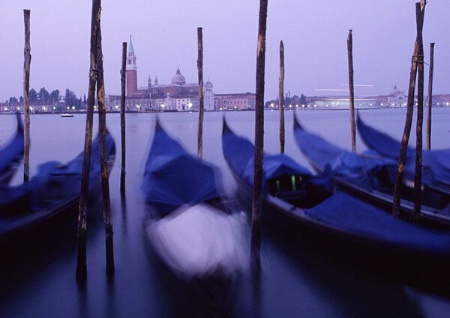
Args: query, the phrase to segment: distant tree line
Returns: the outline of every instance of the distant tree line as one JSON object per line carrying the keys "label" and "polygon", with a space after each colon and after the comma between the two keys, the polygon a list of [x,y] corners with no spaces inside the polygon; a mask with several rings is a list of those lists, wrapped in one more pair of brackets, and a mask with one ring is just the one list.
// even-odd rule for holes
{"label": "distant tree line", "polygon": [[[300,107],[307,104],[306,97],[305,95],[301,94],[299,98],[298,94],[291,97],[287,93],[284,98],[284,102],[283,103],[285,108],[287,108],[291,105],[294,108],[297,104],[299,108]],[[265,107],[268,108],[274,107],[278,108],[279,106],[279,98],[275,98],[277,99],[270,100],[265,103]]]}
{"label": "distant tree line", "polygon": [[[77,97],[75,93],[69,89],[66,89],[64,96],[60,94],[60,90],[54,90],[51,92],[47,91],[44,86],[37,92],[34,88],[30,89],[29,94],[29,100],[30,104],[47,105],[52,105],[63,102],[66,106],[75,107],[75,109],[79,109],[83,108],[86,104],[86,96],[82,99],[81,97]],[[6,100],[5,103],[11,105],[17,105],[23,103],[23,98],[22,96],[18,98],[14,97],[10,97],[9,100]]]}

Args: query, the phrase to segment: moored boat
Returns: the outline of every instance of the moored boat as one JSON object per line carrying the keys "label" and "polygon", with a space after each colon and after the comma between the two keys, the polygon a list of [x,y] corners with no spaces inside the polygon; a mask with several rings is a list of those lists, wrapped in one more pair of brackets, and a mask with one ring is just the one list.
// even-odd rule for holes
{"label": "moored boat", "polygon": [[[78,204],[81,186],[81,176],[83,161],[83,151],[77,157],[65,164],[54,161],[43,163],[38,168],[38,173],[27,182],[17,186],[1,185],[0,190],[0,243],[20,235],[26,235],[28,230],[39,227],[51,219],[69,212]],[[98,137],[93,140],[90,166],[89,191],[94,192],[101,184],[100,150]],[[108,132],[106,136],[106,147],[109,170],[113,166],[116,151],[114,139]]]}
{"label": "moored boat", "polygon": [[[308,131],[299,123],[298,119],[294,115],[294,138],[301,151],[306,157],[313,168],[318,172],[323,171],[328,163],[333,169],[333,178],[338,188],[380,207],[389,212],[393,211],[392,206],[395,180],[397,171],[397,162],[391,159],[383,157],[373,151],[367,151],[363,153],[355,153],[336,146],[318,135]],[[438,227],[450,228],[450,196],[429,187],[423,187],[421,213],[424,223]],[[410,218],[414,212],[413,183],[406,178],[402,186],[400,211],[403,218]]]}
{"label": "moored boat", "polygon": [[[351,262],[352,266],[359,266],[402,279],[406,279],[408,283],[438,287],[449,293],[450,289],[446,273],[450,262],[450,233],[434,231],[419,227],[395,218],[385,213],[378,208],[341,191],[333,193],[327,192],[327,183],[331,182],[331,177],[323,176],[319,183],[312,174],[302,169],[292,171],[293,166],[283,168],[279,166],[282,162],[292,161],[285,155],[273,155],[265,154],[263,161],[263,218],[266,222],[279,228],[292,237],[293,242],[314,246],[327,254],[333,254]],[[235,134],[224,121],[222,146],[225,158],[242,191],[250,192],[253,184],[252,169],[247,169],[252,165],[254,148],[251,142]],[[275,161],[278,163],[279,169],[271,171]]]}
{"label": "moored boat", "polygon": [[[424,176],[422,181],[423,185],[437,191],[450,195],[450,149],[438,149],[432,150],[422,149],[422,173]],[[398,161],[400,152],[401,143],[389,135],[369,125],[363,121],[359,114],[357,117],[357,126],[359,134],[367,147],[377,152],[382,156]],[[405,176],[407,178],[413,179],[415,172],[416,151],[415,147],[408,146],[406,155]]]}
{"label": "moored boat", "polygon": [[245,217],[234,206],[223,192],[220,169],[188,153],[179,142],[169,136],[157,121],[153,141],[146,162],[142,188],[149,212],[144,223],[144,232],[151,249],[160,261],[175,277],[190,286],[195,285],[208,302],[216,304],[219,299],[223,301],[229,296],[228,292],[246,270],[249,257],[245,250],[248,248]]}

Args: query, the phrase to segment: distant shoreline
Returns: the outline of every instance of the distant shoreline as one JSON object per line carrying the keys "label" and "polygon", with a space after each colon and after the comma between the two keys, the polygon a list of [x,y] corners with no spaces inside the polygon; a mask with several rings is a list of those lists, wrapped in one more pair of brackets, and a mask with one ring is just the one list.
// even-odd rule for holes
{"label": "distant shoreline", "polygon": [[[309,108],[285,109],[285,112],[294,111],[316,111],[320,110],[335,111],[348,111],[348,108],[328,107],[318,107],[314,108],[310,107]],[[162,113],[197,113],[199,110],[187,111],[134,111],[126,110],[125,113],[139,114]],[[61,112],[31,112],[30,115],[51,115],[74,114],[72,115],[81,114],[86,114],[86,111],[71,111]],[[355,108],[356,111],[361,110],[373,110],[384,109],[388,110],[395,109],[405,109],[408,107],[362,107],[358,108]],[[256,109],[247,109],[243,110],[205,110],[205,113],[224,112],[222,113],[237,112],[254,112]],[[17,112],[0,112],[0,115],[13,115]],[[106,113],[111,114],[120,114],[120,111],[106,111]],[[275,111],[279,111],[279,109],[265,109],[265,111],[271,112]],[[449,106],[433,106],[433,108],[445,108]],[[98,113],[98,111],[94,111],[94,113]],[[23,112],[20,113],[23,114]]]}

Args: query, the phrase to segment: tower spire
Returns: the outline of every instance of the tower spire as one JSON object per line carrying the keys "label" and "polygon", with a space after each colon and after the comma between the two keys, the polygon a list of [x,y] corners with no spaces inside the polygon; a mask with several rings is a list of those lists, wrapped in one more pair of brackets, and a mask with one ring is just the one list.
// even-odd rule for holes
{"label": "tower spire", "polygon": [[127,88],[127,96],[131,96],[133,93],[137,92],[137,71],[136,56],[134,50],[134,48],[132,42],[132,38],[130,34],[130,42],[128,47],[127,60],[126,66]]}
{"label": "tower spire", "polygon": [[128,49],[127,58],[127,62],[126,69],[129,70],[137,70],[136,60],[136,56],[134,51],[134,47],[133,47],[131,35],[130,36],[130,41]]}
{"label": "tower spire", "polygon": [[130,34],[130,39],[129,43],[128,54],[133,53],[134,55],[134,48],[132,42],[132,37]]}

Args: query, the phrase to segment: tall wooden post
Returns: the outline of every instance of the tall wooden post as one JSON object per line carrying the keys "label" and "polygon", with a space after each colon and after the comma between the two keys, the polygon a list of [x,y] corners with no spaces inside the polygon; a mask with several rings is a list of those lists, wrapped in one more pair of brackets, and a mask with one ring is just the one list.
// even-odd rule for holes
{"label": "tall wooden post", "polygon": [[30,34],[30,10],[24,10],[25,39],[24,58],[23,85],[23,95],[24,99],[23,103],[24,119],[24,182],[27,182],[29,179],[29,165],[30,143],[30,119],[29,96],[29,89],[30,71],[31,57]]}
{"label": "tall wooden post", "polygon": [[[424,52],[422,30],[422,26],[421,29],[417,36],[418,42],[418,52],[417,56],[418,72],[418,90],[417,94],[418,98],[416,127],[416,153],[414,185],[414,208],[413,221],[419,224],[421,215],[422,179],[422,150],[423,146],[422,142],[423,134],[422,132],[423,128],[423,117],[424,95]],[[423,23],[425,6],[425,0],[424,0],[420,10],[420,22],[423,27]]]}
{"label": "tall wooden post", "polygon": [[[105,95],[103,62],[102,44],[101,23],[101,10],[98,11],[97,26],[97,96],[99,116],[100,153],[101,176],[102,182],[103,215],[104,219],[106,253],[106,265],[107,273],[110,277],[114,272],[113,236],[113,230],[111,210],[109,187],[109,173],[108,160],[106,152],[106,135],[107,131],[106,126],[106,118]],[[99,4],[98,6],[101,8],[101,0],[97,0]]]}
{"label": "tall wooden post", "polygon": [[261,196],[262,186],[263,162],[264,132],[264,91],[265,85],[264,81],[265,75],[266,30],[267,18],[268,0],[260,0],[259,21],[257,47],[256,76],[256,95],[255,99],[256,104],[255,119],[255,142],[254,165],[254,179],[252,201],[252,210],[251,257],[252,266],[255,274],[260,272],[260,255],[261,233],[261,220],[262,200]]}
{"label": "tall wooden post", "polygon": [[120,109],[121,129],[121,170],[120,191],[123,196],[125,193],[125,187],[126,165],[126,150],[125,127],[125,98],[126,90],[125,92],[126,82],[126,67],[127,47],[127,43],[123,41],[122,52],[122,57],[121,80],[121,105]]}
{"label": "tall wooden post", "polygon": [[204,106],[203,81],[203,41],[202,28],[198,26],[197,30],[198,48],[198,58],[197,62],[198,72],[198,82],[199,86],[198,91],[199,107],[198,130],[198,158],[200,159],[202,158],[203,146],[202,140],[203,134],[203,128]]}
{"label": "tall wooden post", "polygon": [[431,129],[432,123],[431,125],[432,113],[432,104],[433,100],[432,96],[433,92],[433,84],[434,62],[434,49],[435,43],[430,43],[430,60],[429,71],[428,92],[428,106],[427,111],[428,109],[427,116],[427,149],[431,151]]}
{"label": "tall wooden post", "polygon": [[349,89],[350,97],[349,95],[350,103],[350,115],[351,133],[352,151],[355,152],[356,150],[356,129],[355,122],[354,91],[354,81],[353,74],[354,76],[353,63],[353,48],[352,31],[350,28],[348,35],[347,43],[348,53],[348,62],[349,84]]}
{"label": "tall wooden post", "polygon": [[92,144],[93,116],[93,112],[95,101],[95,91],[97,72],[97,34],[98,20],[100,17],[100,0],[93,0],[92,3],[91,30],[90,53],[90,61],[89,82],[87,104],[86,122],[85,137],[82,172],[81,179],[81,187],[79,203],[78,226],[78,249],[76,275],[78,281],[82,282],[86,280],[87,276],[86,253],[86,239],[87,235],[86,220],[86,207],[89,188],[89,183],[90,163]]}
{"label": "tall wooden post", "polygon": [[279,89],[279,98],[280,130],[280,153],[284,154],[285,144],[285,131],[284,108],[284,78],[285,74],[284,61],[284,46],[283,41],[280,41],[280,66]]}
{"label": "tall wooden post", "polygon": [[409,140],[413,117],[414,101],[414,95],[416,83],[416,78],[418,65],[419,45],[419,40],[422,36],[424,12],[425,8],[425,0],[422,0],[422,3],[416,3],[416,17],[417,33],[412,60],[410,75],[410,81],[408,93],[408,97],[406,118],[403,136],[402,139],[400,152],[397,173],[394,189],[393,208],[393,213],[395,216],[399,216],[400,200],[400,194],[402,187],[403,178],[406,161],[406,154]]}

